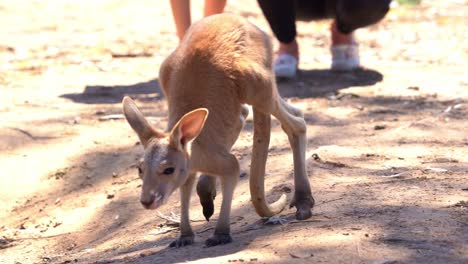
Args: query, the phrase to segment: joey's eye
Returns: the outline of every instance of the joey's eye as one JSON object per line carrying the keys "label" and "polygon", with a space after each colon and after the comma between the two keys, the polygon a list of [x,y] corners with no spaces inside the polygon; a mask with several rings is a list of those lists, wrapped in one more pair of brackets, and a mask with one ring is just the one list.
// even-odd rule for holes
{"label": "joey's eye", "polygon": [[163,174],[168,175],[173,174],[175,170],[173,167],[168,167],[170,168],[166,168],[163,172]]}
{"label": "joey's eye", "polygon": [[143,179],[143,174],[144,160],[145,159],[141,158],[137,161],[136,166],[136,167],[138,171],[138,175],[140,179]]}

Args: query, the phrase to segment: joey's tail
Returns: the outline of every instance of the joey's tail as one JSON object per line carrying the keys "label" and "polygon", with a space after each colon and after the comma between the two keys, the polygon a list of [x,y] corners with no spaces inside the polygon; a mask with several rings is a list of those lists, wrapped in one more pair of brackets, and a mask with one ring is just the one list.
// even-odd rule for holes
{"label": "joey's tail", "polygon": [[254,131],[253,144],[253,148],[250,173],[250,187],[251,199],[257,213],[263,217],[270,217],[277,214],[283,210],[286,205],[287,201],[286,195],[284,194],[274,203],[270,204],[266,201],[265,196],[264,180],[265,176],[265,167],[268,155],[268,150],[270,138],[271,123],[271,119],[270,115],[265,114],[253,108]]}

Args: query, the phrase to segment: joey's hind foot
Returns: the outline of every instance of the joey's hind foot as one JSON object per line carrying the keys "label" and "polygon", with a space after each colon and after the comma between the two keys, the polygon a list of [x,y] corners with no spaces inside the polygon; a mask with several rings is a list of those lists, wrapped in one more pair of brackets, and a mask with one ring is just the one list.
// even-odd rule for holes
{"label": "joey's hind foot", "polygon": [[295,215],[297,220],[304,220],[310,218],[312,216],[312,212],[310,207],[300,205],[302,206],[296,206],[297,210]]}
{"label": "joey's hind foot", "polygon": [[182,247],[193,244],[194,242],[194,235],[190,235],[192,236],[181,236],[174,241],[168,246],[171,247],[175,247],[177,248]]}
{"label": "joey's hind foot", "polygon": [[214,205],[213,200],[206,200],[204,201],[200,200],[200,202],[202,206],[203,215],[204,215],[206,220],[209,221],[210,217],[213,215],[214,211]]}
{"label": "joey's hind foot", "polygon": [[297,210],[296,213],[296,219],[299,220],[304,220],[309,218],[313,215],[311,210],[313,207],[315,202],[311,194],[309,193],[298,192],[296,191],[293,199],[291,202],[290,207],[291,207],[295,206]]}
{"label": "joey's hind foot", "polygon": [[216,182],[214,176],[202,175],[199,180],[196,189],[198,195],[200,200],[200,204],[202,205],[203,213],[203,214],[208,222],[210,218],[213,215],[214,211],[214,200],[216,196]]}
{"label": "joey's hind foot", "polygon": [[205,245],[208,247],[210,247],[225,244],[232,242],[232,237],[229,235],[231,234],[214,234],[213,236],[206,240]]}

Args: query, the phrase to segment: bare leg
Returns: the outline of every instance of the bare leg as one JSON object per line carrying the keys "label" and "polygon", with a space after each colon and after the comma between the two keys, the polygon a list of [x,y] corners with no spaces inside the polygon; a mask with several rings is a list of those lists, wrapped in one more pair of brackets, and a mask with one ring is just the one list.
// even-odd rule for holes
{"label": "bare leg", "polygon": [[290,207],[295,206],[297,207],[296,218],[299,220],[303,220],[311,217],[311,209],[315,203],[311,193],[310,185],[306,170],[305,157],[305,152],[307,143],[306,132],[306,125],[301,111],[287,104],[282,98],[278,98],[276,110],[272,114],[280,121],[283,129],[287,134],[293,152],[294,168],[294,178],[295,192],[293,200]]}
{"label": "bare leg", "polygon": [[204,15],[205,17],[210,15],[222,13],[226,4],[226,0],[205,0]]}
{"label": "bare leg", "polygon": [[191,174],[185,183],[180,189],[181,207],[181,214],[180,229],[181,233],[179,238],[174,241],[170,244],[170,247],[180,247],[192,244],[194,241],[194,234],[190,225],[189,213],[190,199],[195,179],[195,174]]}
{"label": "bare leg", "polygon": [[281,42],[279,43],[279,47],[277,53],[277,55],[286,54],[294,56],[297,59],[299,59],[299,48],[298,43],[295,38],[293,41],[289,43],[285,43]]}
{"label": "bare leg", "polygon": [[333,21],[331,25],[331,31],[332,45],[357,45],[357,43],[354,37],[354,33],[353,32],[348,34],[342,33],[338,30],[337,26],[335,21]]}
{"label": "bare leg", "polygon": [[190,5],[190,1],[188,0],[171,0],[170,2],[173,16],[176,27],[177,34],[179,38],[179,40],[182,40],[187,29],[190,27],[191,23]]}

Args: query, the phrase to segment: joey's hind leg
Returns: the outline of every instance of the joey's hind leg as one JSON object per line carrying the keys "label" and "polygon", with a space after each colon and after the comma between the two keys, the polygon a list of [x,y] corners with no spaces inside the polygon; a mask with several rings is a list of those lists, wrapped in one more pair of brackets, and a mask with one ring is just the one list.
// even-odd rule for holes
{"label": "joey's hind leg", "polygon": [[[206,221],[209,221],[214,212],[214,200],[216,197],[216,176],[211,176],[203,174],[198,180],[197,187],[197,194],[200,199],[200,203],[203,209],[203,214],[205,217]],[[241,131],[246,119],[249,114],[249,108],[245,105],[241,105],[240,118],[240,124],[238,128],[239,132]]]}
{"label": "joey's hind leg", "polygon": [[209,218],[213,215],[214,211],[214,200],[216,196],[216,180],[215,176],[201,175],[199,178],[196,189],[201,204],[203,209],[203,214],[208,222]]}
{"label": "joey's hind leg", "polygon": [[307,142],[306,133],[306,125],[301,111],[286,103],[282,98],[278,97],[275,109],[272,114],[279,120],[283,129],[287,134],[293,152],[294,168],[294,180],[295,190],[294,197],[291,203],[291,207],[294,206],[297,208],[296,217],[299,220],[304,220],[312,216],[311,210],[314,204],[314,200],[312,196],[310,185],[306,170],[305,155]]}
{"label": "joey's hind leg", "polygon": [[181,208],[180,231],[180,236],[168,246],[173,247],[180,247],[188,245],[193,244],[194,240],[194,234],[190,225],[189,212],[190,199],[195,179],[195,173],[191,173],[188,179],[180,189]]}
{"label": "joey's hind leg", "polygon": [[[216,196],[216,177],[207,175],[201,175],[198,181],[196,189],[198,195],[203,209],[203,214],[208,222],[210,217],[214,214],[214,200]],[[249,113],[249,108],[245,105],[241,105],[240,125],[238,129],[239,133],[242,128],[245,121]]]}

